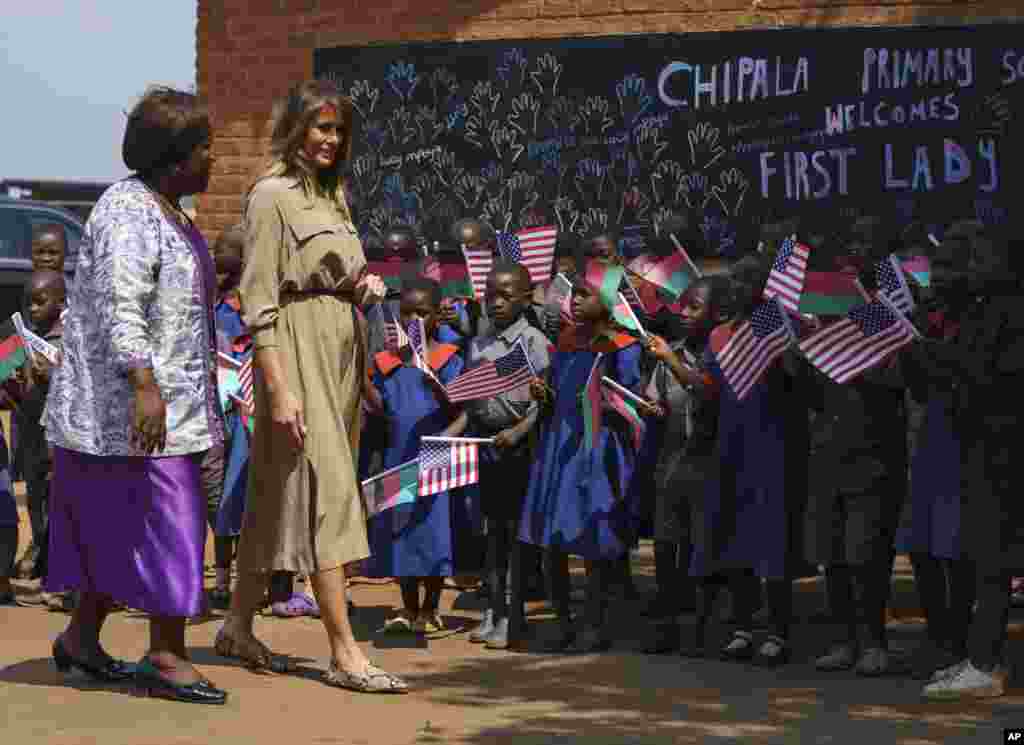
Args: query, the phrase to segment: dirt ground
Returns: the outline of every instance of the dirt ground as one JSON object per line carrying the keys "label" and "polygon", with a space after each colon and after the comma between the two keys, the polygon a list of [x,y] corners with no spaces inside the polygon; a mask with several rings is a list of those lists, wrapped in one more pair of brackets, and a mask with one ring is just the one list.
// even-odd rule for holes
{"label": "dirt ground", "polygon": [[[415,689],[407,696],[360,695],[325,686],[317,676],[326,664],[326,643],[318,620],[257,618],[257,633],[274,649],[294,655],[301,667],[293,676],[258,675],[214,655],[212,645],[220,619],[201,619],[188,629],[195,660],[209,677],[231,693],[225,707],[201,707],[139,697],[128,687],[105,687],[57,673],[49,657],[50,643],[68,621],[63,614],[18,607],[0,607],[0,742],[12,744],[95,745],[300,745],[425,745],[514,743],[524,745],[688,745],[692,743],[900,743],[904,745],[1002,742],[1001,728],[1024,725],[1024,697],[1019,689],[994,702],[957,705],[923,703],[918,682],[896,676],[868,681],[849,674],[825,675],[815,672],[810,661],[828,643],[830,627],[807,619],[821,604],[821,586],[814,580],[797,584],[797,607],[804,619],[794,632],[794,662],[778,671],[766,671],[717,661],[645,656],[641,652],[647,625],[637,611],[652,587],[651,547],[645,543],[634,562],[639,597],[613,605],[620,639],[614,651],[603,655],[559,656],[539,652],[544,640],[554,637],[553,619],[538,602],[531,605],[531,652],[490,652],[467,642],[465,630],[478,619],[481,603],[473,594],[446,589],[442,605],[447,623],[461,631],[441,640],[385,637],[376,632],[399,598],[396,585],[361,582],[353,587],[358,637],[378,665],[406,676]],[[899,562],[890,645],[897,651],[911,649],[922,633],[908,567]],[[110,619],[103,636],[110,653],[133,660],[144,652],[147,636],[145,617],[121,612]],[[1023,629],[1014,623],[1012,652],[1015,657]]]}

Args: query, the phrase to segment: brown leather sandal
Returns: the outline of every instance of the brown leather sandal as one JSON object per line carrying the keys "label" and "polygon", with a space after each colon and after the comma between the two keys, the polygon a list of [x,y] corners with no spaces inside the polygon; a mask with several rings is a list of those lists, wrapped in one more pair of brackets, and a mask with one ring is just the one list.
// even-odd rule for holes
{"label": "brown leather sandal", "polygon": [[286,656],[274,654],[269,648],[254,636],[247,640],[241,641],[225,633],[222,629],[217,635],[214,646],[215,651],[219,656],[244,662],[250,669],[270,672],[280,674],[294,672],[295,667]]}

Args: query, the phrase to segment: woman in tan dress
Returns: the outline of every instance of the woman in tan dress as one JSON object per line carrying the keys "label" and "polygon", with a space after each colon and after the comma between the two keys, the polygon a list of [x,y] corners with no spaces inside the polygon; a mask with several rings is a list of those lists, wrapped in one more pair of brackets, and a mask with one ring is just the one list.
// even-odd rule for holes
{"label": "woman in tan dress", "polygon": [[369,556],[364,509],[356,476],[359,445],[362,385],[365,369],[365,331],[355,304],[385,291],[380,278],[365,273],[366,261],[343,194],[342,171],[350,151],[352,105],[330,82],[314,81],[296,86],[276,109],[272,137],[273,163],[249,192],[245,211],[246,243],[245,269],[240,286],[243,317],[253,337],[255,352],[255,425],[251,449],[248,500],[237,556],[239,579],[228,618],[215,643],[219,654],[280,672],[288,667],[253,635],[253,617],[263,604],[269,572],[281,570],[309,575],[331,646],[332,660],[324,679],[329,683],[363,692],[403,692],[407,684],[370,664],[356,642],[349,623],[344,566]]}

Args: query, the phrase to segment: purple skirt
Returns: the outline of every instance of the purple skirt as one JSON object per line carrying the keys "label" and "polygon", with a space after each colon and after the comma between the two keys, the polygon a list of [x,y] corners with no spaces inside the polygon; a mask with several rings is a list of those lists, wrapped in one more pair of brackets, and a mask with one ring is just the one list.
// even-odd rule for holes
{"label": "purple skirt", "polygon": [[128,606],[161,616],[195,616],[207,610],[203,584],[203,557],[206,534],[206,506],[200,480],[200,454],[157,458],[93,456],[55,447],[51,497],[47,589],[51,591],[79,590],[104,594]]}

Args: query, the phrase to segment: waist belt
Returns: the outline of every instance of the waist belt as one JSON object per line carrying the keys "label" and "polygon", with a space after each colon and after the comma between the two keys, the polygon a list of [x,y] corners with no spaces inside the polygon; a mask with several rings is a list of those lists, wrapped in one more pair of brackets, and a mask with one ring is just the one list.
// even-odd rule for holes
{"label": "waist belt", "polygon": [[349,303],[354,303],[354,292],[350,290],[309,289],[305,290],[287,290],[280,292],[281,303],[292,302],[312,297],[334,297]]}

